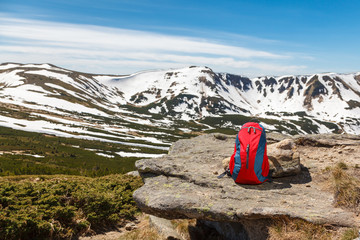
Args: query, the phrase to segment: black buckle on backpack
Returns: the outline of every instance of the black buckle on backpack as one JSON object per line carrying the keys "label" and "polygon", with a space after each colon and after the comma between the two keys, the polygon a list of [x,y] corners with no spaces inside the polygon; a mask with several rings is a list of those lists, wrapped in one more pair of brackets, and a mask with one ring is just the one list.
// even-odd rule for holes
{"label": "black buckle on backpack", "polygon": [[231,176],[231,173],[229,168],[227,168],[224,172],[217,177],[219,179],[224,177],[225,175],[230,176]]}

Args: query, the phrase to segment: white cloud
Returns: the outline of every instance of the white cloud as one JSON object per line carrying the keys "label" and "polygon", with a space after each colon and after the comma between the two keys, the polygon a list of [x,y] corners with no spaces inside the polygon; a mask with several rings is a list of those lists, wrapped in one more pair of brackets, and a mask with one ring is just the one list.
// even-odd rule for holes
{"label": "white cloud", "polygon": [[94,26],[89,25],[70,24],[0,17],[0,37],[4,40],[0,41],[0,62],[47,62],[55,64],[59,64],[63,67],[74,67],[78,70],[93,72],[97,70],[108,73],[121,73],[142,70],[150,68],[173,68],[191,65],[206,65],[212,67],[216,71],[229,71],[235,73],[246,72],[252,76],[260,73],[279,74],[295,73],[303,70],[306,66],[290,65],[286,63],[294,57],[267,51],[260,51],[252,49],[229,45],[205,39],[181,36],[175,36],[142,31]]}

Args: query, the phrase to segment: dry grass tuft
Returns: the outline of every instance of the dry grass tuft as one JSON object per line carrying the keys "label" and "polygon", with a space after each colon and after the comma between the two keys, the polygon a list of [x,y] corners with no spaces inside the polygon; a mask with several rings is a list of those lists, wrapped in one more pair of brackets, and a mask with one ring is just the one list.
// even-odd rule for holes
{"label": "dry grass tuft", "polygon": [[291,240],[295,239],[300,240],[311,240],[309,239],[323,240],[334,239],[334,231],[323,226],[314,224],[300,219],[291,219],[287,217],[283,217],[279,218],[275,218],[273,224],[270,225],[268,229],[269,231],[269,235],[268,240]]}
{"label": "dry grass tuft", "polygon": [[158,233],[156,229],[151,227],[149,221],[149,216],[144,214],[139,218],[140,223],[137,226],[138,228],[129,232],[127,232],[120,237],[119,240],[145,240],[164,240],[165,238]]}
{"label": "dry grass tuft", "polygon": [[338,163],[338,164],[332,171],[334,182],[334,189],[335,205],[341,207],[345,207],[360,213],[360,180],[347,172],[342,163]]}
{"label": "dry grass tuft", "polygon": [[358,233],[359,229],[355,228],[343,228],[320,225],[315,224],[299,219],[291,219],[287,217],[280,217],[274,219],[272,224],[269,226],[268,230],[269,235],[268,240],[294,240],[292,239],[301,240],[330,240],[328,239],[337,240],[352,240],[358,237]]}
{"label": "dry grass tuft", "polygon": [[349,228],[344,231],[342,235],[341,240],[353,240],[357,238],[358,236],[359,238],[359,230],[355,228]]}
{"label": "dry grass tuft", "polygon": [[189,233],[189,228],[197,226],[196,225],[196,219],[180,219],[176,220],[172,220],[171,222],[178,233],[185,239],[191,239],[190,232]]}
{"label": "dry grass tuft", "polygon": [[338,162],[336,166],[336,167],[344,170],[348,169],[348,168],[347,164],[341,161],[342,162]]}

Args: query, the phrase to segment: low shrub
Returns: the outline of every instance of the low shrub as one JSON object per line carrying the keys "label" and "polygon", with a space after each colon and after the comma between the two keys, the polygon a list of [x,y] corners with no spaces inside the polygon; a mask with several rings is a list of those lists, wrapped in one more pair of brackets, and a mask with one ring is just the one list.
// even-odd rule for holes
{"label": "low shrub", "polygon": [[141,178],[125,175],[113,175],[97,178],[93,178],[73,176],[56,176],[28,177],[6,177],[0,178],[0,239],[69,239],[88,231],[98,230],[106,226],[117,225],[128,219],[133,219],[134,215],[139,211],[136,206],[132,196],[133,191],[142,185]]}

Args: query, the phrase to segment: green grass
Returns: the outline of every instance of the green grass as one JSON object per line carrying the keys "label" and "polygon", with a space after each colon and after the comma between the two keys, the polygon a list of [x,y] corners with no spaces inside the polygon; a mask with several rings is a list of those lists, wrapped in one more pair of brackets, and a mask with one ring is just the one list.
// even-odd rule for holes
{"label": "green grass", "polygon": [[303,118],[299,120],[291,120],[289,121],[295,125],[300,126],[300,128],[304,131],[309,134],[314,133],[319,133],[319,127],[317,125],[313,124],[312,120],[305,118]]}
{"label": "green grass", "polygon": [[214,129],[203,131],[206,133],[220,133],[230,135],[235,135],[239,132],[235,130],[230,128],[216,128],[218,129]]}
{"label": "green grass", "polygon": [[8,240],[17,239],[70,239],[83,233],[108,227],[123,223],[127,219],[133,219],[135,214],[139,212],[132,197],[133,191],[142,185],[141,178],[125,175],[110,175],[105,177],[95,178],[72,176],[54,175],[56,176],[44,176],[32,177],[28,176],[12,177],[4,177],[0,178],[0,239]]}
{"label": "green grass", "polygon": [[[121,151],[133,152],[133,146],[128,146],[120,144],[71,138],[56,137],[44,134],[16,130],[4,127],[0,127],[0,151],[5,153],[0,156],[0,176],[31,174],[64,174],[90,176],[100,176],[117,173],[124,173],[135,169],[134,162],[140,158],[128,157],[121,157],[115,153]],[[138,147],[134,147],[140,152],[158,154],[167,153],[163,150]],[[115,156],[113,158],[108,158],[95,154],[99,152]],[[24,154],[45,156],[42,158],[38,158]],[[11,154],[6,152],[13,152],[15,151],[22,151],[18,154]],[[95,149],[98,151],[92,151],[87,149]]]}
{"label": "green grass", "polygon": [[359,238],[359,229],[355,228],[348,228],[350,229],[346,229],[343,234],[341,238],[341,240],[353,240],[357,238],[358,236]]}
{"label": "green grass", "polygon": [[252,119],[252,117],[245,116],[241,115],[224,115],[220,117],[207,117],[200,121],[202,123],[207,124],[211,126],[218,126],[228,121],[229,121],[235,125],[242,125]]}

